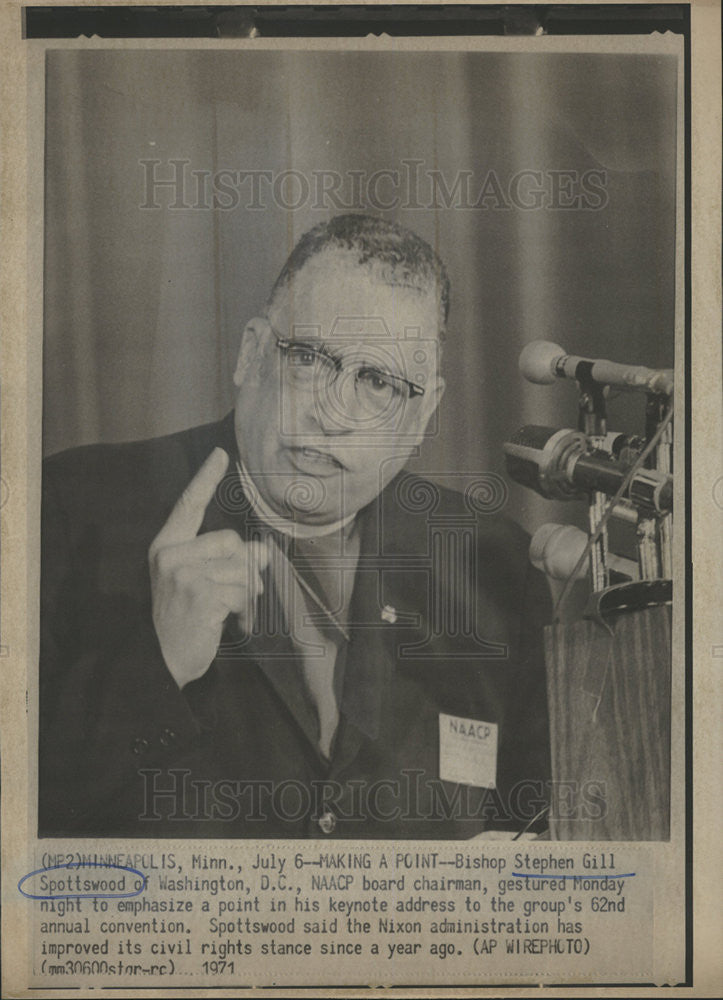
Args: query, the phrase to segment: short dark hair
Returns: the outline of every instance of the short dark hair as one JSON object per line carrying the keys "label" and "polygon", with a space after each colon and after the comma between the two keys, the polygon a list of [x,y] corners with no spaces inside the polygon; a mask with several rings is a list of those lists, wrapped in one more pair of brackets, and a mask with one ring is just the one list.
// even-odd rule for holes
{"label": "short dark hair", "polygon": [[270,306],[280,291],[291,283],[292,279],[310,259],[326,250],[337,250],[349,252],[357,265],[380,266],[382,280],[389,285],[410,287],[420,291],[436,290],[439,302],[440,324],[440,336],[444,333],[449,313],[450,295],[450,281],[444,264],[429,244],[415,233],[397,224],[373,216],[361,214],[344,214],[318,224],[304,234],[296,244],[283,267],[272,289],[268,302]]}

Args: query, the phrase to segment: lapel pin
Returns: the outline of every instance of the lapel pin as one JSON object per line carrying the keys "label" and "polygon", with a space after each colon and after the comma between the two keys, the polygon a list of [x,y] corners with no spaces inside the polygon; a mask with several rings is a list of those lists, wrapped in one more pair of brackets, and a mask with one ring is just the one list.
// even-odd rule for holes
{"label": "lapel pin", "polygon": [[397,613],[395,608],[390,605],[385,605],[381,612],[381,619],[386,622],[392,624],[396,623],[397,619]]}

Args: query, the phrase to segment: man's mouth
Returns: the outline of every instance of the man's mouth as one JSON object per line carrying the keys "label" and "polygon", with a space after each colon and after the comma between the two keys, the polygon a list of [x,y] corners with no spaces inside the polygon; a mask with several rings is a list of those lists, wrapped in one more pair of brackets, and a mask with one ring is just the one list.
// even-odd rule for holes
{"label": "man's mouth", "polygon": [[331,453],[307,446],[300,446],[290,448],[293,459],[298,463],[304,466],[317,466],[321,468],[340,470],[346,469],[345,465]]}

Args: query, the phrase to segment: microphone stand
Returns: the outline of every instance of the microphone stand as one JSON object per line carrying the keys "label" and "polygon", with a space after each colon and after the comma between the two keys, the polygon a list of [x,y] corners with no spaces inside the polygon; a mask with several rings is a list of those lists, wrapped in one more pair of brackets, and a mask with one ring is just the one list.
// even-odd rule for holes
{"label": "microphone stand", "polygon": [[[660,574],[663,578],[672,579],[672,514],[666,514],[658,520]],[[649,392],[646,401],[646,440],[652,440],[664,419],[670,401],[665,394]],[[652,467],[665,473],[673,473],[673,437],[672,424],[668,422],[651,458]]]}
{"label": "microphone stand", "polygon": [[[605,493],[593,489],[589,494],[588,511],[589,534],[592,540],[589,556],[592,592],[585,614],[594,617],[625,608],[667,604],[671,599],[672,561],[672,514],[645,516],[640,508],[637,526],[637,550],[640,580],[610,586],[609,557],[606,509],[609,501]],[[609,387],[595,381],[590,373],[579,372],[578,428],[596,448],[606,449],[607,418],[606,403]],[[645,442],[658,439],[645,464],[647,468],[666,473],[672,473],[672,422],[665,420],[670,400],[665,393],[647,392]]]}
{"label": "microphone stand", "polygon": [[[583,375],[578,381],[580,392],[578,403],[578,429],[598,448],[604,447],[607,428],[606,397],[610,388],[594,381],[590,375]],[[590,550],[590,564],[591,580],[593,592],[600,592],[609,586],[608,558],[608,538],[607,527],[603,527]],[[594,536],[598,530],[605,510],[606,494],[593,489],[590,493],[588,508],[588,520],[590,535]]]}

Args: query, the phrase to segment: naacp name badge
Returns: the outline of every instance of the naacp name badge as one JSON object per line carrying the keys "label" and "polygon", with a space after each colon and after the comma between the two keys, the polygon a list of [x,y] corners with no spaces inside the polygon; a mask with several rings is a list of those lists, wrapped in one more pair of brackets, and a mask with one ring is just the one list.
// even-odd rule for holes
{"label": "naacp name badge", "polygon": [[494,788],[496,784],[496,776],[498,733],[498,725],[493,723],[439,713],[440,750],[440,779],[451,782],[480,787]]}

